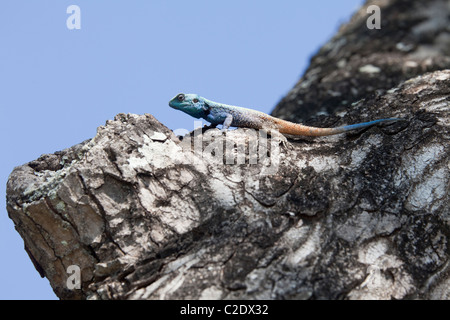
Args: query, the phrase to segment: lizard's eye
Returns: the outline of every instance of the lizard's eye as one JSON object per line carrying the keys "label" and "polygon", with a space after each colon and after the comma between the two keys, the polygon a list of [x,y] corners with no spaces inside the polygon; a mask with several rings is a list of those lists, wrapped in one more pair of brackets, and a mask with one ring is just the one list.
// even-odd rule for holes
{"label": "lizard's eye", "polygon": [[184,94],[180,94],[177,96],[177,100],[180,102],[183,102],[185,99],[185,95]]}
{"label": "lizard's eye", "polygon": [[193,101],[194,103],[198,103],[200,101],[196,98],[194,98]]}

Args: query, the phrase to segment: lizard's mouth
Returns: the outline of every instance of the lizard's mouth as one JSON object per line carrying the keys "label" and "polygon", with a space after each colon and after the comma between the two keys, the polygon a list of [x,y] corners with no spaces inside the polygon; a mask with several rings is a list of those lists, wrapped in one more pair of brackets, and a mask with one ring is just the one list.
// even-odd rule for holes
{"label": "lizard's mouth", "polygon": [[175,109],[179,110],[183,110],[186,108],[192,107],[193,106],[192,102],[188,101],[183,101],[181,102],[176,99],[172,99],[169,103],[169,106]]}
{"label": "lizard's mouth", "polygon": [[173,108],[179,110],[181,110],[190,104],[185,103],[181,103],[177,101],[170,101],[169,104],[169,106]]}
{"label": "lizard's mouth", "polygon": [[179,109],[180,106],[178,101],[171,100],[169,103],[169,106],[175,109]]}

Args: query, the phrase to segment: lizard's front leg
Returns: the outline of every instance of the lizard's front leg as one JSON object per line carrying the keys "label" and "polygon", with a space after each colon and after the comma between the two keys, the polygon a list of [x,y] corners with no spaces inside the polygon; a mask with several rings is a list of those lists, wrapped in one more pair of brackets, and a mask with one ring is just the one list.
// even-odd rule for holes
{"label": "lizard's front leg", "polygon": [[226,118],[223,123],[222,131],[224,131],[228,130],[232,123],[233,119],[232,115],[230,114],[229,113],[226,117]]}

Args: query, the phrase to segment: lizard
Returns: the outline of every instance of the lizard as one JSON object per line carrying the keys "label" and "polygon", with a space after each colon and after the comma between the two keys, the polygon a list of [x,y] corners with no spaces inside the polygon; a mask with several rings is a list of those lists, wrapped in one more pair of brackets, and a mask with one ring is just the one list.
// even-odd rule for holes
{"label": "lizard", "polygon": [[202,118],[209,122],[214,126],[221,124],[224,131],[231,127],[238,127],[269,130],[276,130],[282,134],[300,136],[327,136],[367,127],[383,122],[402,120],[397,118],[389,118],[339,127],[329,128],[323,128],[307,126],[277,118],[256,110],[214,102],[195,94],[186,94],[180,93],[170,100],[169,106],[175,109],[180,110],[196,118]]}

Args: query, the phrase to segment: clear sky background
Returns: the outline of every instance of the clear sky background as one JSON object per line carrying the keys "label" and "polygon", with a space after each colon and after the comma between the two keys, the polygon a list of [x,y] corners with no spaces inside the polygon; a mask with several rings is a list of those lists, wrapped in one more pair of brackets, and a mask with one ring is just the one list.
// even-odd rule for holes
{"label": "clear sky background", "polygon": [[[35,159],[42,154],[58,151],[93,137],[96,133],[96,128],[119,113],[151,114],[171,129],[193,129],[193,121],[189,116],[168,107],[168,101],[179,92],[199,94],[215,101],[252,108],[269,113],[302,75],[311,57],[337,30],[363,2],[362,0],[269,1],[233,0],[222,1],[90,0],[2,0],[0,10],[0,139],[2,154],[0,158],[0,192],[5,200],[7,178],[14,167]],[[41,279],[24,250],[22,240],[8,217],[4,200],[0,210],[0,299],[56,299],[47,279]],[[81,8],[81,30],[70,30],[66,27],[67,7],[74,4]]]}

